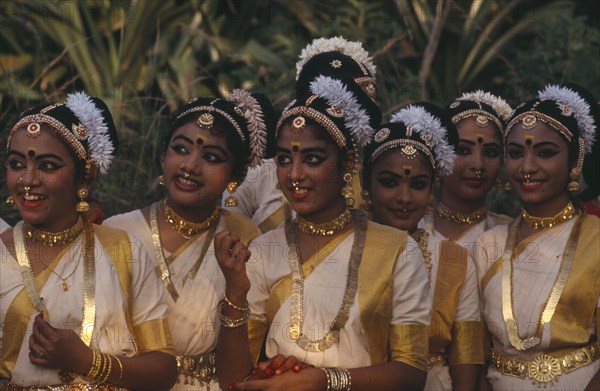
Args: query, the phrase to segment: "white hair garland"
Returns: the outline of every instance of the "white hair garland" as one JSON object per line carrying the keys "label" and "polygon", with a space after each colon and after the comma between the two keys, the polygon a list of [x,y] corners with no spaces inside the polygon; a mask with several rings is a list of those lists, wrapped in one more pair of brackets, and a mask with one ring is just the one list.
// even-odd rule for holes
{"label": "white hair garland", "polygon": [[569,88],[557,85],[548,85],[541,91],[537,93],[540,100],[551,100],[568,107],[575,117],[580,133],[580,137],[583,139],[586,153],[590,153],[596,140],[596,126],[592,117],[589,104],[576,92]]}
{"label": "white hair garland", "polygon": [[83,92],[76,92],[67,96],[66,105],[76,116],[86,129],[87,133],[87,138],[90,154],[90,160],[98,167],[100,174],[105,174],[109,169],[115,149],[110,137],[103,113],[94,103],[88,95]]}
{"label": "white hair garland", "polygon": [[262,159],[266,149],[267,141],[267,127],[264,119],[264,115],[261,107],[258,101],[247,91],[243,89],[234,89],[227,99],[229,101],[241,109],[250,134],[249,139],[251,154],[249,165],[254,168],[262,163]]}
{"label": "white hair garland", "polygon": [[362,147],[369,143],[374,130],[370,125],[370,118],[366,110],[362,107],[353,93],[347,89],[345,85],[341,81],[325,76],[318,76],[315,80],[310,83],[310,89],[313,94],[325,99],[329,106],[343,110],[344,124],[349,129],[356,145]]}
{"label": "white hair garland", "polygon": [[443,176],[451,174],[453,170],[455,155],[453,148],[448,142],[446,136],[447,130],[442,124],[440,119],[430,113],[422,106],[414,105],[410,105],[391,115],[391,121],[396,123],[400,122],[408,126],[412,127],[413,131],[418,132],[423,140],[428,140],[434,153],[437,166],[437,170]]}
{"label": "white hair garland", "polygon": [[470,101],[487,104],[492,107],[492,108],[501,118],[505,122],[512,116],[513,110],[509,104],[503,99],[486,91],[480,90],[475,91],[464,94],[456,100],[463,101]]}
{"label": "white hair garland", "polygon": [[339,52],[352,58],[363,65],[370,72],[372,77],[375,77],[376,73],[376,67],[368,53],[362,46],[361,42],[349,41],[340,36],[337,37],[327,38],[319,38],[314,40],[303,49],[296,64],[296,80],[298,80],[300,74],[305,64],[313,57],[321,53],[334,51]]}

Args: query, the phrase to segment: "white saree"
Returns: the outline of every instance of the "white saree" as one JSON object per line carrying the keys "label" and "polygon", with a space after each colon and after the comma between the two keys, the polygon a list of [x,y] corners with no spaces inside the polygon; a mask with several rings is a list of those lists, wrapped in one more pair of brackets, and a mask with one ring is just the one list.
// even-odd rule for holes
{"label": "white saree", "polygon": [[[168,263],[172,281],[179,295],[176,302],[169,294],[167,300],[169,308],[167,317],[176,354],[188,356],[199,356],[213,351],[216,347],[220,323],[217,308],[218,303],[222,300],[225,289],[225,280],[215,256],[214,243],[210,244],[195,277],[189,279],[183,284],[190,269],[198,262],[201,251],[207,238],[207,231],[187,242],[172,254],[163,248],[164,256]],[[152,240],[151,229],[140,209],[131,212],[111,217],[103,223],[108,225],[123,227],[139,238],[146,251],[151,254],[155,253]],[[228,228],[238,235],[244,243],[258,235],[258,231],[250,221],[236,214],[223,212],[215,232]],[[199,384],[198,380],[186,379],[185,374],[180,374],[172,390],[219,390],[218,382],[214,379],[209,383]],[[152,262],[158,268],[155,255]]]}
{"label": "white saree", "polygon": [[[429,342],[430,354],[441,354],[446,358],[445,363],[438,362],[429,369],[425,390],[441,390],[448,391],[453,389],[452,381],[448,364],[484,364],[484,350],[481,336],[482,328],[481,315],[474,263],[466,248],[456,242],[450,241],[433,228],[433,218],[429,213],[424,219],[428,219],[429,223],[420,222],[420,226],[427,228],[429,233],[427,250],[431,255],[431,267],[432,317],[429,329]],[[473,227],[470,231],[477,228]]]}
{"label": "white saree", "polygon": [[[290,336],[291,287],[290,268],[285,230],[282,226],[259,237],[250,246],[253,255],[246,267],[251,283],[248,299],[252,314],[249,330],[252,357],[256,360],[262,341],[266,336],[266,355],[271,357],[277,354],[292,355],[298,359],[318,367],[354,368],[382,363],[390,360],[403,362],[425,371],[427,350],[426,325],[429,321],[431,306],[427,279],[427,272],[415,242],[404,232],[369,222],[366,239],[358,274],[358,289],[346,323],[340,332],[339,341],[326,350],[315,352],[304,350]],[[321,251],[302,263],[304,275],[304,320],[301,332],[312,339],[320,339],[328,330],[340,307],[344,296],[349,258],[355,234],[351,232],[334,239]]]}
{"label": "white saree", "polygon": [[[95,321],[90,347],[102,352],[118,356],[133,356],[150,351],[164,351],[173,354],[169,331],[165,321],[167,309],[164,288],[154,272],[152,261],[136,239],[121,231],[94,225],[95,239]],[[34,319],[37,314],[25,291],[20,265],[0,240],[0,316],[1,358],[0,377],[11,380],[13,384],[23,387],[57,385],[61,384],[56,370],[34,365],[29,360],[29,337]],[[50,316],[49,323],[54,327],[73,330],[79,336],[83,315],[83,270],[82,249],[83,235],[81,235],[49,264],[56,274],[48,268],[35,277]],[[68,290],[64,292],[61,286],[63,281],[56,275],[67,276]],[[90,382],[80,376],[74,381],[85,383]]]}
{"label": "white saree", "polygon": [[[493,347],[501,356],[526,361],[530,361],[541,354],[559,357],[596,341],[598,332],[597,318],[600,294],[600,220],[594,216],[584,215],[573,263],[553,316],[550,322],[544,324],[541,343],[527,350],[518,350],[510,344],[502,309],[502,257],[507,239],[509,226],[503,225],[486,232],[478,238],[475,259],[485,321],[493,341]],[[519,326],[519,334],[521,338],[532,335],[539,324],[540,316],[558,274],[567,241],[577,219],[575,218],[557,226],[543,230],[529,237],[520,244],[512,265],[512,281],[514,314]],[[583,390],[600,367],[600,361],[596,360],[571,372],[561,374],[554,382],[545,384],[545,388],[556,390]],[[507,375],[490,366],[487,376],[494,390],[528,390],[537,388],[529,378],[520,378]]]}

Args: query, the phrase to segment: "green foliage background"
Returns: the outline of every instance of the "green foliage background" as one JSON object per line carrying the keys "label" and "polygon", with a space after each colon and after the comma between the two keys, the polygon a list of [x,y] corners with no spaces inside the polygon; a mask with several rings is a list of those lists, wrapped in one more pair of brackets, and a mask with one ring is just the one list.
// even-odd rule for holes
{"label": "green foliage background", "polygon": [[[186,1],[134,0],[43,1],[18,0],[0,2],[0,122],[3,143],[13,121],[23,109],[38,103],[63,99],[66,93],[82,89],[105,100],[112,109],[119,132],[121,147],[111,173],[104,178],[94,192],[108,215],[140,207],[159,197],[154,179],[160,174],[158,162],[162,137],[169,113],[191,97],[220,95],[238,86],[265,92],[281,109],[291,97],[297,57],[303,47],[315,37],[342,35],[348,39],[362,41],[378,67],[379,102],[386,115],[411,102],[425,99],[444,105],[462,92],[482,88],[499,94],[514,104],[529,98],[545,84],[571,81],[582,84],[600,97],[600,15],[595,1],[453,0],[288,1],[282,0],[194,0]],[[514,198],[498,190],[490,195],[490,205],[501,212],[514,213],[517,207]],[[2,217],[14,223],[18,216],[2,203]],[[2,199],[6,198],[5,173],[2,169]]]}

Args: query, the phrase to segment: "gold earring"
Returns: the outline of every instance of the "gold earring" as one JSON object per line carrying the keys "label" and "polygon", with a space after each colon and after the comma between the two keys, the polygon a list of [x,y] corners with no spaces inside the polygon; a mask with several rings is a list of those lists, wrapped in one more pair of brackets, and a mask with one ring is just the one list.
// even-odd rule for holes
{"label": "gold earring", "polygon": [[236,181],[232,181],[227,184],[227,190],[231,195],[226,198],[224,202],[224,206],[229,207],[233,207],[238,206],[238,202],[236,198],[232,194],[236,192],[238,184]]}
{"label": "gold earring", "polygon": [[574,168],[570,171],[570,177],[571,181],[568,185],[567,190],[571,192],[580,191],[581,187],[578,181],[577,181],[581,175],[581,171],[578,167]]}
{"label": "gold earring", "polygon": [[511,191],[512,189],[512,184],[511,186],[510,182],[506,182],[505,186],[504,184],[504,189],[507,191]]}
{"label": "gold earring", "polygon": [[80,199],[80,200],[76,205],[76,211],[80,213],[85,213],[89,211],[90,207],[89,203],[84,199],[88,197],[88,191],[87,187],[83,186],[81,186],[77,191],[77,195]]}
{"label": "gold earring", "polygon": [[13,197],[12,196],[8,196],[5,201],[8,206],[13,207],[15,206],[15,202]]}
{"label": "gold earring", "polygon": [[345,181],[345,185],[342,190],[341,194],[345,197],[346,204],[349,207],[353,207],[355,203],[354,194],[354,190],[352,184],[352,173],[348,172],[344,174],[343,179]]}
{"label": "gold earring", "polygon": [[164,175],[159,175],[157,179],[158,180],[158,184],[162,186],[166,185],[165,184],[164,177]]}

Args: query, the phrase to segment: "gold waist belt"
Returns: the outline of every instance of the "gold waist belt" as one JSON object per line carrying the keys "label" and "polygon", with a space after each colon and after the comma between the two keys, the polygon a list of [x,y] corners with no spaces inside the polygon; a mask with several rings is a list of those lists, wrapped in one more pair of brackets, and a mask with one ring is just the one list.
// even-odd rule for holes
{"label": "gold waist belt", "polygon": [[[196,379],[202,384],[206,384],[217,379],[215,363],[215,351],[200,355],[192,356],[180,355],[182,356],[176,356],[177,366],[179,374],[185,375],[184,384],[189,384],[194,385]],[[181,381],[177,378],[177,382]]]}
{"label": "gold waist belt", "polygon": [[447,365],[447,355],[443,353],[436,353],[434,354],[430,354],[428,358],[428,368],[430,369],[434,367],[434,366],[443,365]]}
{"label": "gold waist belt", "polygon": [[47,386],[35,386],[25,387],[17,386],[9,381],[3,380],[0,383],[2,390],[11,391],[85,391],[124,391],[128,389],[117,386],[105,384],[100,385],[83,383],[73,383],[61,385]]}
{"label": "gold waist belt", "polygon": [[527,361],[501,356],[496,350],[492,349],[491,354],[491,364],[496,370],[505,375],[521,378],[529,378],[539,385],[555,381],[560,375],[568,373],[591,363],[600,358],[600,350],[598,344],[594,343],[585,347],[578,349],[560,357],[553,357],[546,354],[542,354],[535,357],[530,361]]}

